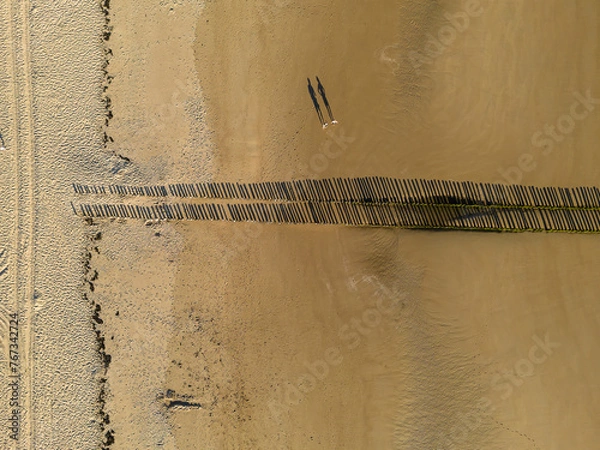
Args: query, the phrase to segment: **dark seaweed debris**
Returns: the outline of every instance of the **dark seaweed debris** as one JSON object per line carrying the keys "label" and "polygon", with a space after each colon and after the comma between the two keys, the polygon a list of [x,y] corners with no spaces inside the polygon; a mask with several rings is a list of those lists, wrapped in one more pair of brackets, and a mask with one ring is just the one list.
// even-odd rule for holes
{"label": "dark seaweed debris", "polygon": [[99,380],[99,391],[97,399],[97,412],[99,419],[99,426],[102,437],[102,445],[101,450],[109,450],[110,446],[114,443],[114,430],[109,428],[110,420],[108,413],[105,411],[106,399],[106,374],[111,361],[111,355],[106,352],[105,339],[103,331],[98,327],[104,323],[100,315],[102,311],[101,305],[97,304],[91,296],[95,289],[94,283],[99,277],[98,271],[92,268],[92,259],[94,253],[99,254],[97,243],[102,237],[101,232],[96,229],[98,225],[92,220],[86,220],[87,225],[89,226],[88,243],[84,257],[83,265],[84,271],[84,281],[86,289],[83,295],[84,300],[88,303],[91,309],[91,325],[96,337],[96,350],[102,366],[103,375]]}
{"label": "dark seaweed debris", "polygon": [[[105,20],[102,32],[102,38],[104,45],[104,49],[105,59],[102,68],[104,79],[102,86],[102,100],[105,105],[105,115],[103,136],[102,139],[104,148],[107,149],[109,144],[114,143],[113,137],[109,134],[108,129],[110,121],[113,117],[112,107],[112,103],[111,99],[107,93],[108,89],[114,78],[114,76],[110,75],[108,69],[113,52],[108,43],[113,32],[113,28],[110,24],[110,0],[101,0],[101,7]],[[111,151],[115,156],[129,163],[130,159],[114,151]]]}

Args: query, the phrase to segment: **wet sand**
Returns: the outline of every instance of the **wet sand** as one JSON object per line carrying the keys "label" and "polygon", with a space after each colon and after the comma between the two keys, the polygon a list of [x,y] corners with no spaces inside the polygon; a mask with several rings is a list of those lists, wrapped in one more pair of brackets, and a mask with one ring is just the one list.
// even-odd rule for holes
{"label": "wet sand", "polygon": [[[525,449],[592,448],[598,437],[597,339],[600,311],[595,302],[598,239],[594,236],[419,232],[322,226],[203,223],[142,224],[117,220],[107,226],[109,238],[103,238],[97,293],[107,311],[104,322],[108,352],[115,356],[107,373],[116,449],[155,447],[186,449],[256,448]],[[290,2],[212,2],[196,12],[186,6],[157,9],[149,20],[138,9],[115,2],[114,41],[133,48],[148,37],[123,31],[138,18],[140,29],[163,29],[166,36],[153,38],[144,52],[146,65],[116,53],[113,67],[127,67],[145,84],[134,103],[147,124],[169,108],[175,91],[187,107],[173,109],[168,128],[156,138],[135,138],[144,127],[126,122],[135,82],[122,71],[113,88],[115,146],[133,160],[130,180],[198,181],[192,177],[231,181],[254,181],[312,177],[376,175],[552,185],[598,185],[596,146],[600,108],[580,96],[600,97],[598,65],[598,5],[592,1],[437,2],[397,1],[343,3],[310,1],[300,5]],[[321,129],[306,88],[306,77],[322,79],[339,125]],[[200,157],[194,153],[192,124],[205,133]],[[186,91],[164,81],[173,73],[199,90]],[[185,16],[181,32],[169,29],[179,15]],[[546,124],[554,124],[558,139],[544,135]],[[433,35],[449,45],[430,43]]]}

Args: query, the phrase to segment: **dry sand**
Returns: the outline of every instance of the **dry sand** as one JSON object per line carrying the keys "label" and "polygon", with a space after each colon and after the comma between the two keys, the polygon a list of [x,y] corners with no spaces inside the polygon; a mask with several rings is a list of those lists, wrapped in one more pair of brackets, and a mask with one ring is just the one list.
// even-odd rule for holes
{"label": "dry sand", "polygon": [[[72,214],[69,202],[73,199],[70,183],[77,180],[101,180],[115,161],[101,150],[101,133],[104,111],[100,96],[101,92],[103,50],[99,35],[103,22],[101,11],[94,2],[46,2],[9,0],[0,3],[0,58],[3,68],[0,74],[0,129],[7,148],[0,153],[0,211],[0,336],[6,348],[0,358],[0,449],[98,449],[100,438],[98,394],[101,368],[90,318],[91,308],[84,298],[83,274],[87,227]],[[18,314],[18,323],[9,323],[10,314]],[[18,440],[12,438],[16,424]]]}
{"label": "dry sand", "polygon": [[[600,5],[594,0],[416,1],[221,0],[201,3],[188,0],[110,1],[109,76],[110,118],[107,148],[102,150],[101,12],[95,2],[48,6],[30,2],[0,7],[2,34],[0,53],[14,70],[0,75],[0,97],[7,108],[0,125],[10,156],[0,161],[7,178],[0,187],[7,217],[0,227],[1,246],[11,253],[11,268],[0,286],[4,309],[18,308],[23,313],[23,423],[17,448],[98,449],[108,430],[111,450],[156,449],[591,449],[600,438],[598,363],[600,311],[595,298],[600,241],[595,235],[444,233],[323,226],[188,222],[147,224],[111,219],[87,226],[71,216],[69,182],[143,184],[212,180],[251,181],[314,177],[376,175],[552,185],[600,185],[597,145],[600,135],[598,101],[581,103],[581,96],[600,97],[599,38]],[[322,130],[308,95],[305,77],[322,79],[339,124]],[[94,329],[99,331],[111,361],[105,373],[95,348]],[[95,323],[84,295],[98,307]],[[86,251],[90,251],[90,268],[82,281]],[[2,397],[8,400],[11,388],[4,382]],[[8,402],[0,402],[0,414],[6,415]],[[9,449],[8,430],[0,440]]]}

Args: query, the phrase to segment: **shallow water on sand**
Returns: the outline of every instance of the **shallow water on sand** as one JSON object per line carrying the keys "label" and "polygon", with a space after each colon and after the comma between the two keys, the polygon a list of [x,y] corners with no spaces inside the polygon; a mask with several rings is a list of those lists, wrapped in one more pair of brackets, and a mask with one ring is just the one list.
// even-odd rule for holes
{"label": "shallow water on sand", "polygon": [[[599,336],[600,313],[594,297],[600,240],[595,236],[413,232],[398,230],[367,230],[328,226],[294,226],[195,223],[176,225],[186,241],[178,269],[174,306],[179,330],[168,344],[173,363],[165,384],[206,404],[202,409],[172,413],[178,449],[196,448],[199,438],[210,448],[517,448],[528,449],[589,448],[599,434],[592,418],[597,415],[599,390],[592,380],[600,365],[592,344]],[[196,67],[207,98],[207,117],[217,141],[217,180],[248,181],[315,177],[376,175],[552,185],[598,185],[599,108],[595,102],[581,103],[581,95],[600,97],[597,42],[600,7],[595,1],[418,2],[414,1],[348,2],[221,2],[208,4],[197,26]],[[322,79],[338,124],[322,130],[306,88],[306,77]],[[545,124],[557,126],[559,136],[543,149],[531,143],[537,132],[546,133]]]}

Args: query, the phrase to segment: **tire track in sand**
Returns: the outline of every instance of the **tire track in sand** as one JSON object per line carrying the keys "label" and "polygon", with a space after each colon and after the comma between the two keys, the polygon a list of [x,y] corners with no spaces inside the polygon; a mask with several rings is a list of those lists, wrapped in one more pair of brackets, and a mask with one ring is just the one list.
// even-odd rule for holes
{"label": "tire track in sand", "polygon": [[[0,357],[0,363],[4,364],[4,363],[8,364],[9,359],[9,337],[10,333],[9,318],[10,311],[2,304],[0,304],[0,343],[3,351]],[[4,247],[0,252],[0,283],[7,277],[9,265],[9,253]]]}
{"label": "tire track in sand", "polygon": [[33,392],[34,364],[33,317],[34,269],[35,210],[34,199],[35,169],[33,119],[32,111],[33,103],[31,71],[29,14],[31,6],[29,0],[7,0],[10,54],[9,68],[12,87],[12,144],[14,167],[13,171],[15,189],[14,224],[12,266],[14,270],[14,311],[19,313],[20,338],[22,350],[20,354],[21,416],[19,438],[16,442],[16,449],[35,449]]}
{"label": "tire track in sand", "polygon": [[0,363],[8,365],[9,357],[9,338],[10,334],[9,315],[9,311],[2,305],[0,305],[0,344],[2,349],[2,353],[0,356]]}

